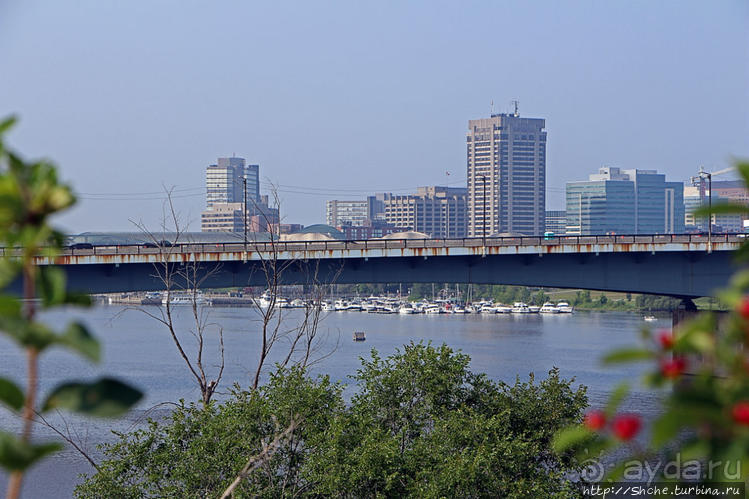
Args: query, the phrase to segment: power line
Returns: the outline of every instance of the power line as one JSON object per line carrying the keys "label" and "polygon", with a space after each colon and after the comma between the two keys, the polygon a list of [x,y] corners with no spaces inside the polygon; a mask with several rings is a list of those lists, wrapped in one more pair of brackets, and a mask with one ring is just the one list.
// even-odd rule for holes
{"label": "power line", "polygon": [[204,191],[206,187],[189,187],[191,188],[174,189],[170,190],[154,191],[150,192],[110,193],[97,193],[77,192],[76,195],[81,196],[135,196],[158,195],[164,195],[168,192],[186,192],[199,190]]}

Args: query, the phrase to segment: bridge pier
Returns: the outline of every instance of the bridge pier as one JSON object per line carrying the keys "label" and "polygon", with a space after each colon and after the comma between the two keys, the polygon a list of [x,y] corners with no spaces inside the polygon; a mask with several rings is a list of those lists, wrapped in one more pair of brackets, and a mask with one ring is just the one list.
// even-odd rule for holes
{"label": "bridge pier", "polygon": [[697,315],[698,311],[696,306],[691,298],[683,297],[677,309],[672,312],[672,330],[676,328],[678,324],[692,318]]}

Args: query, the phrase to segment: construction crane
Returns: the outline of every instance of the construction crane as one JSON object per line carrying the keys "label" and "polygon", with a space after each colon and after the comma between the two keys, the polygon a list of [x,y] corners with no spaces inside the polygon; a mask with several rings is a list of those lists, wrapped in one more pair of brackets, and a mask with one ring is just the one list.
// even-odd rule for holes
{"label": "construction crane", "polygon": [[701,165],[697,175],[690,178],[692,185],[695,186],[699,185],[700,200],[700,204],[704,206],[705,188],[704,180],[707,178],[708,186],[708,208],[711,214],[708,217],[707,226],[708,224],[708,252],[711,252],[712,226],[712,177],[734,171],[734,168],[731,167],[720,170],[716,172],[706,172]]}

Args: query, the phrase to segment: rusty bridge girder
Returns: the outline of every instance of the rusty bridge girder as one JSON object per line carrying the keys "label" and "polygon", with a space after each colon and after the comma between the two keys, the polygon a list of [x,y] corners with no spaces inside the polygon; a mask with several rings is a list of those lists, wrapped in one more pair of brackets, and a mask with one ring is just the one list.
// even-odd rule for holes
{"label": "rusty bridge girder", "polygon": [[661,294],[684,297],[705,296],[726,285],[735,269],[731,253],[744,241],[742,235],[714,235],[709,242],[706,236],[692,235],[523,237],[401,240],[268,242],[258,243],[194,244],[189,243],[160,247],[150,245],[130,246],[98,246],[80,249],[69,248],[53,259],[39,257],[36,262],[41,265],[59,265],[67,270],[70,288],[91,293],[159,290],[164,286],[155,276],[155,265],[175,265],[196,264],[203,272],[214,271],[203,287],[265,286],[266,278],[263,266],[274,260],[288,267],[280,278],[287,284],[328,283],[396,283],[426,282],[504,284]]}

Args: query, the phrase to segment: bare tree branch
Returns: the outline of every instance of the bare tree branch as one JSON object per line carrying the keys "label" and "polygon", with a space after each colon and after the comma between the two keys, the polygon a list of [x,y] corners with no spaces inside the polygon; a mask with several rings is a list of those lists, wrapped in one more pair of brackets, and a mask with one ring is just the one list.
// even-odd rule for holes
{"label": "bare tree branch", "polygon": [[59,429],[48,421],[42,414],[35,410],[34,412],[36,417],[35,422],[44,426],[45,426],[53,431],[62,438],[77,451],[99,472],[99,466],[83,448],[78,442],[81,440],[77,434],[75,439],[71,433],[71,431],[66,419],[64,417],[59,411],[56,411],[58,415],[63,421],[65,427],[65,431],[64,433]]}
{"label": "bare tree branch", "polygon": [[251,457],[235,479],[223,493],[221,499],[231,497],[234,491],[245,478],[253,471],[265,463],[276,453],[286,439],[290,437],[298,425],[292,420],[289,426],[282,432],[276,435],[274,439],[269,443],[263,442],[261,452]]}
{"label": "bare tree branch", "polygon": [[[163,208],[161,227],[163,236],[173,224],[174,237],[172,241],[160,240],[141,223],[134,223],[151,241],[158,250],[159,260],[154,266],[154,276],[163,284],[165,291],[164,306],[158,315],[140,307],[135,308],[159,322],[167,328],[174,344],[200,389],[203,404],[208,405],[223,375],[225,361],[224,354],[223,329],[216,324],[208,323],[206,314],[199,305],[200,290],[205,281],[220,271],[220,267],[216,265],[204,271],[196,261],[182,262],[178,265],[170,260],[175,247],[182,242],[181,238],[184,232],[172,199],[172,189],[165,189],[167,196]],[[196,357],[193,361],[186,351],[176,329],[172,306],[172,298],[175,291],[185,293],[189,297],[195,329],[190,331],[196,341],[197,347]],[[205,335],[209,326],[217,327],[220,363],[215,379],[209,379],[204,366],[203,357],[205,346]]]}

